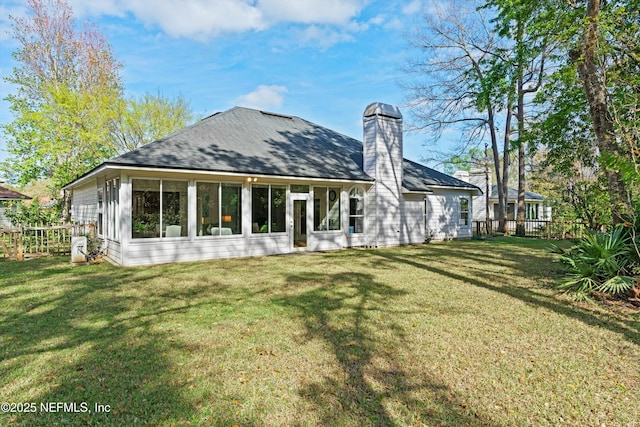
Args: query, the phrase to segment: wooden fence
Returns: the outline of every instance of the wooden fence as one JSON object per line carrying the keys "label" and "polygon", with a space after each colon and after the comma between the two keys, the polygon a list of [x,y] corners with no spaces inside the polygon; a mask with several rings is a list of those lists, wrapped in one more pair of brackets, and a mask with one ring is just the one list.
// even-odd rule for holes
{"label": "wooden fence", "polygon": [[[524,237],[565,240],[568,239],[578,239],[582,237],[588,229],[587,225],[581,222],[565,221],[526,220],[524,223]],[[488,225],[486,221],[473,221],[473,232],[475,236],[489,236],[498,234],[497,232],[499,224],[498,220],[491,220]],[[506,232],[499,234],[510,235],[516,235],[517,224],[517,220],[506,220]]]}
{"label": "wooden fence", "polygon": [[94,235],[95,230],[93,224],[85,225],[76,225],[44,226],[29,226],[0,229],[0,258],[5,258],[22,260],[27,257],[46,255],[63,255],[71,253],[71,237],[81,235]]}

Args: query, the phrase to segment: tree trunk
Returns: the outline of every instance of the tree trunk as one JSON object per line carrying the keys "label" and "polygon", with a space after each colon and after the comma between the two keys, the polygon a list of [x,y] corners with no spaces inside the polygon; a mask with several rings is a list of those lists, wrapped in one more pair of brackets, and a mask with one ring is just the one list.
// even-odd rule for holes
{"label": "tree trunk", "polygon": [[525,188],[526,184],[525,169],[525,156],[524,133],[524,97],[525,93],[523,83],[522,74],[520,74],[517,84],[518,98],[517,114],[518,128],[518,195],[517,202],[516,235],[521,237],[525,237],[525,211],[526,207],[525,202]]}
{"label": "tree trunk", "polygon": [[489,164],[488,155],[489,157],[488,146],[485,141],[485,157],[484,161],[485,177],[485,217],[487,234],[490,236],[492,235],[492,222],[490,216],[490,187],[491,183],[489,177]]}
{"label": "tree trunk", "polygon": [[601,0],[589,0],[587,6],[587,25],[584,32],[580,51],[571,51],[570,56],[571,60],[577,64],[577,69],[589,105],[598,147],[605,160],[602,165],[607,181],[612,213],[613,225],[622,223],[630,218],[632,210],[628,195],[627,188],[620,173],[605,157],[610,156],[618,159],[621,155],[616,139],[614,122],[609,110],[606,88],[597,64],[596,51],[598,39],[598,23]]}
{"label": "tree trunk", "polygon": [[62,213],[62,217],[64,225],[65,224],[70,224],[71,222],[71,193],[67,190],[63,190]]}
{"label": "tree trunk", "polygon": [[506,216],[506,197],[503,197],[503,188],[502,173],[500,167],[500,157],[497,140],[497,134],[496,136],[494,113],[492,109],[488,107],[488,123],[490,130],[494,165],[494,169],[496,174],[496,180],[498,192],[498,218],[493,218],[498,220],[498,231],[504,233],[506,230],[505,224]]}
{"label": "tree trunk", "polygon": [[513,112],[511,104],[507,106],[504,134],[502,176],[497,176],[497,182],[499,202],[499,220],[498,231],[502,233],[507,233],[507,217],[508,195],[508,180],[510,160],[510,145],[511,121]]}

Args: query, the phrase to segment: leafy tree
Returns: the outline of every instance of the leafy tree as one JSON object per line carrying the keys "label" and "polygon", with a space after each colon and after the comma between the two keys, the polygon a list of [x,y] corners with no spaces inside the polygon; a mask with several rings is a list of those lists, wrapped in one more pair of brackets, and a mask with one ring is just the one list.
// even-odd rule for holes
{"label": "leafy tree", "polygon": [[486,153],[487,152],[475,147],[471,147],[466,153],[456,154],[453,155],[444,161],[444,169],[445,173],[452,174],[460,170],[469,171],[475,168],[483,168],[487,160]]}
{"label": "leafy tree", "polygon": [[42,226],[57,225],[60,221],[60,214],[59,203],[51,207],[43,207],[36,198],[31,201],[29,202],[9,202],[9,209],[5,209],[5,214],[12,224],[16,226],[20,225],[25,226],[31,226],[35,225]]}
{"label": "leafy tree", "polygon": [[12,54],[18,64],[6,80],[17,87],[16,93],[7,96],[15,120],[3,127],[7,140],[7,150],[10,155],[3,167],[12,181],[23,184],[36,179],[48,178],[57,189],[109,156],[109,124],[113,118],[111,106],[116,105],[122,91],[119,73],[120,67],[103,35],[93,26],[86,24],[79,30],[66,0],[27,0],[29,14],[24,18],[11,18],[14,22],[12,34],[21,46]]}
{"label": "leafy tree", "polygon": [[168,135],[184,127],[193,121],[193,114],[187,101],[181,95],[174,98],[165,97],[159,92],[156,96],[148,93],[139,97],[133,97],[127,100],[122,100],[118,106],[118,115],[111,123],[111,131],[113,151],[120,154],[136,149],[143,145]]}
{"label": "leafy tree", "polygon": [[[588,0],[585,12],[585,22],[580,43],[569,51],[569,59],[575,64],[588,104],[598,147],[603,157],[603,167],[609,190],[612,212],[613,224],[624,222],[631,214],[630,200],[627,193],[627,187],[618,168],[611,162],[622,157],[623,153],[618,141],[619,136],[612,113],[612,103],[609,99],[610,90],[607,86],[607,77],[611,76],[610,69],[617,66],[607,64],[607,59],[611,59],[611,55],[607,50],[615,48],[613,44],[607,43],[606,33],[612,28],[607,29],[605,25],[610,24],[615,28],[615,23],[608,15],[616,15],[617,5],[608,6],[599,0]],[[637,21],[638,11],[637,7],[633,12]]]}
{"label": "leafy tree", "polygon": [[78,25],[66,0],[27,0],[29,14],[24,18],[11,18],[14,22],[12,34],[20,46],[13,54],[17,64],[12,73],[6,80],[16,86],[16,92],[7,97],[15,119],[1,128],[7,138],[8,160],[1,165],[10,180],[23,185],[33,181],[42,180],[49,182],[56,197],[61,187],[106,159],[167,135],[184,126],[193,119],[190,107],[182,97],[171,98],[147,94],[138,98],[124,99],[119,73],[121,66],[103,35],[91,24]]}
{"label": "leafy tree", "polygon": [[554,19],[541,19],[536,22],[538,26],[547,30],[557,49],[553,62],[557,69],[551,80],[544,85],[544,95],[538,98],[543,113],[537,131],[537,137],[549,144],[549,152],[560,171],[570,178],[572,171],[566,159],[553,153],[570,153],[574,150],[583,159],[590,155],[594,167],[605,180],[611,208],[611,220],[615,225],[630,218],[632,194],[637,186],[637,161],[632,157],[639,137],[634,123],[638,108],[640,82],[638,78],[640,51],[636,42],[640,34],[639,1],[635,0],[623,0],[616,2],[602,2],[596,0],[577,2],[534,2],[541,16],[553,13]]}

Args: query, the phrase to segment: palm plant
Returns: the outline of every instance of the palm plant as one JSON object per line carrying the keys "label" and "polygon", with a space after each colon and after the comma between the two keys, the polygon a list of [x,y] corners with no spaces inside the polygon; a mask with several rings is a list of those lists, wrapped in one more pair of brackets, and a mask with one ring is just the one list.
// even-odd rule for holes
{"label": "palm plant", "polygon": [[590,296],[594,291],[615,295],[621,294],[636,286],[637,280],[633,275],[638,267],[638,259],[633,247],[632,237],[624,227],[620,226],[609,233],[588,233],[575,245],[568,250],[560,257],[560,261],[569,267],[569,272],[566,279],[558,287],[568,292],[573,292],[576,299],[581,300],[590,300]]}

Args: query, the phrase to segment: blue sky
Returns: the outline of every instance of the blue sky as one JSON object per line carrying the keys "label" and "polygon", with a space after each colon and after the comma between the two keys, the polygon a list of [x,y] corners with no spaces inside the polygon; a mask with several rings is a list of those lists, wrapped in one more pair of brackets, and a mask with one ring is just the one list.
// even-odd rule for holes
{"label": "blue sky", "polygon": [[[200,117],[238,105],[298,116],[362,140],[361,115],[368,103],[379,101],[401,106],[406,94],[398,83],[405,77],[401,69],[409,50],[405,35],[419,19],[427,0],[388,1],[368,0],[68,0],[78,21],[87,19],[96,24],[109,41],[117,57],[123,63],[122,74],[127,95],[161,92],[165,96],[182,95]],[[7,77],[14,65],[10,55],[17,45],[6,33],[10,26],[8,15],[19,16],[25,13],[24,0],[0,0],[0,74]],[[404,148],[405,157],[417,161],[427,154],[422,142],[426,138],[418,134],[405,135]],[[0,124],[12,121],[5,99],[0,102]],[[0,85],[0,95],[3,99],[13,88],[3,81]],[[0,140],[0,161],[7,157],[4,140]],[[403,110],[406,120],[410,114]]]}

